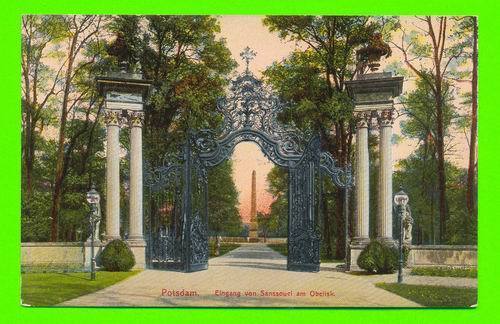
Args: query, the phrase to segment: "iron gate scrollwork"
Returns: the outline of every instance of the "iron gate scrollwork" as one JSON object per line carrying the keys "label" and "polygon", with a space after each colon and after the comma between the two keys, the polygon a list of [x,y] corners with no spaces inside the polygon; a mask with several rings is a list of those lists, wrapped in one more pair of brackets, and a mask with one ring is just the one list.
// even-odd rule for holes
{"label": "iron gate scrollwork", "polygon": [[169,213],[168,230],[157,224],[162,215],[149,214],[149,220],[148,265],[152,268],[169,268],[190,271],[206,269],[208,265],[208,246],[207,169],[216,166],[230,157],[236,145],[244,141],[253,141],[260,147],[265,156],[278,166],[285,167],[289,174],[288,198],[289,204],[288,241],[288,252],[287,269],[297,271],[318,271],[320,263],[320,238],[318,224],[321,211],[319,207],[322,192],[319,185],[322,175],[328,175],[338,187],[343,187],[352,185],[352,175],[344,169],[336,166],[335,161],[329,153],[321,151],[319,137],[312,134],[306,134],[292,127],[283,124],[278,121],[278,114],[283,111],[284,106],[277,96],[248,70],[232,81],[227,97],[220,99],[217,104],[217,112],[225,118],[220,129],[190,130],[181,156],[167,156],[161,166],[146,170],[146,186],[153,195],[162,192],[174,203],[157,209]]}
{"label": "iron gate scrollwork", "polygon": [[183,147],[179,155],[167,155],[163,160],[163,165],[156,168],[150,168],[146,170],[145,184],[147,189],[149,202],[148,207],[149,213],[146,224],[148,245],[147,252],[147,264],[149,268],[177,270],[189,272],[207,269],[208,265],[208,247],[207,180],[206,168],[199,158],[197,153],[192,151],[192,142],[188,140]]}

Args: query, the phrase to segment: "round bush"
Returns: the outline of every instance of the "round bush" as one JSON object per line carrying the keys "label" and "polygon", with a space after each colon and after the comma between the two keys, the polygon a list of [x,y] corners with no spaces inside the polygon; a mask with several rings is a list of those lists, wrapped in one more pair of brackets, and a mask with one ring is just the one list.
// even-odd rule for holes
{"label": "round bush", "polygon": [[363,269],[371,273],[384,274],[394,273],[398,267],[399,255],[398,249],[394,245],[390,245],[377,241],[373,241],[367,245],[360,254],[357,261],[358,266]]}
{"label": "round bush", "polygon": [[107,244],[100,256],[101,263],[105,270],[110,271],[129,271],[135,264],[135,259],[133,254],[129,247],[122,240],[116,239]]}

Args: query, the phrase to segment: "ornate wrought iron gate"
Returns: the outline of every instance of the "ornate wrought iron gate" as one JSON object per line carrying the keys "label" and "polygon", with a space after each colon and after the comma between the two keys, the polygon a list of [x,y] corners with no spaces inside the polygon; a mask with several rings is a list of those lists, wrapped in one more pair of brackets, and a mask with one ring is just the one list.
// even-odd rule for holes
{"label": "ornate wrought iron gate", "polygon": [[176,269],[189,272],[206,269],[208,265],[208,251],[207,168],[214,167],[230,157],[236,145],[243,141],[252,141],[259,145],[263,153],[275,164],[288,169],[289,177],[288,198],[289,206],[288,241],[288,256],[287,269],[297,271],[319,271],[320,259],[320,236],[318,226],[321,210],[321,175],[328,175],[337,186],[344,187],[352,182],[352,174],[336,166],[333,158],[329,153],[321,151],[319,138],[313,134],[305,134],[294,128],[284,125],[277,120],[278,114],[283,111],[284,106],[276,96],[247,70],[232,82],[228,96],[218,101],[217,110],[225,119],[220,129],[191,131],[180,155],[167,157],[162,165],[146,171],[145,183],[149,191],[150,206],[148,230],[148,264],[150,268]]}

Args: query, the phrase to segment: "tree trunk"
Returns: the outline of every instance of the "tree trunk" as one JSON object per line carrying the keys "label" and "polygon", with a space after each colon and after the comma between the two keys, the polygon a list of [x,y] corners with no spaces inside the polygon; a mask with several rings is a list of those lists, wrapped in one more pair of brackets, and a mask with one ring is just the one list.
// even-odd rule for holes
{"label": "tree trunk", "polygon": [[477,102],[477,75],[478,61],[477,44],[478,36],[477,17],[473,16],[473,48],[472,61],[473,65],[472,72],[472,102],[471,125],[469,161],[467,179],[467,189],[466,196],[469,219],[468,226],[472,225],[475,215],[475,193],[476,155],[477,124],[477,111],[478,107]]}
{"label": "tree trunk", "polygon": [[62,189],[64,178],[65,161],[64,157],[65,151],[64,153],[66,134],[66,130],[69,96],[74,60],[74,55],[76,44],[78,37],[78,32],[73,36],[68,56],[68,64],[65,75],[65,80],[64,93],[62,103],[58,143],[58,148],[56,158],[56,165],[54,181],[54,187],[51,211],[51,241],[56,242],[58,238],[58,220],[62,197]]}
{"label": "tree trunk", "polygon": [[437,91],[436,96],[436,112],[437,130],[436,143],[438,183],[439,207],[439,225],[440,223],[439,232],[439,243],[441,244],[445,243],[446,237],[447,206],[446,201],[446,175],[445,168],[444,145],[444,135],[443,106],[441,92],[440,80],[436,84]]}

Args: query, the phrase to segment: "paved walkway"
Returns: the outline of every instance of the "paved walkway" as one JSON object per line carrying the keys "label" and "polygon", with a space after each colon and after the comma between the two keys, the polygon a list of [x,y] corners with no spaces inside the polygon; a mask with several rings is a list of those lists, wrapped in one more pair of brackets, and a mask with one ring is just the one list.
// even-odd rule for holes
{"label": "paved walkway", "polygon": [[[64,302],[64,306],[157,306],[176,307],[182,306],[247,307],[416,307],[420,305],[374,286],[370,276],[356,276],[337,271],[335,263],[323,264],[319,273],[293,272],[286,270],[286,258],[263,244],[245,244],[221,257],[210,259],[208,270],[192,273],[188,273],[154,270],[146,270],[137,275],[97,292]],[[171,296],[171,294],[182,294],[187,295],[189,291],[194,296]],[[305,296],[297,296],[302,291]]]}

